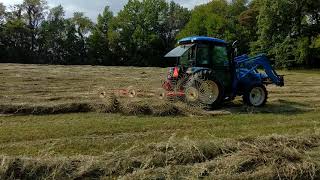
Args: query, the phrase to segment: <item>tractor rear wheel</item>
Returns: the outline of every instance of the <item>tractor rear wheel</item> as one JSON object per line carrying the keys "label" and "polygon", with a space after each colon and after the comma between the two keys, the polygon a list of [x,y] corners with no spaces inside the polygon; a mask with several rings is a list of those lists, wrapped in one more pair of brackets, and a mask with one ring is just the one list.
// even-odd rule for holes
{"label": "tractor rear wheel", "polygon": [[198,73],[190,77],[190,78],[184,90],[185,90],[185,100],[191,105],[199,106],[203,106],[206,108],[214,108],[218,107],[221,103],[223,99],[223,92],[224,92],[223,88],[219,82],[220,81],[216,80],[210,73],[201,72],[203,73]]}
{"label": "tractor rear wheel", "polygon": [[250,106],[259,107],[263,106],[266,104],[268,96],[268,93],[264,85],[262,84],[255,84],[251,86],[250,86],[243,96],[243,102]]}

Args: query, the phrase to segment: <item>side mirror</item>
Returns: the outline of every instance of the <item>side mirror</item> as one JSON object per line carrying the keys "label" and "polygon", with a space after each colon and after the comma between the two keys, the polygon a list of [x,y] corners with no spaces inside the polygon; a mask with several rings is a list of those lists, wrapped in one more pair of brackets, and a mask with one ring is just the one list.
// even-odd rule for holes
{"label": "side mirror", "polygon": [[238,47],[237,49],[238,40],[237,40],[233,42],[232,45],[233,52],[233,56],[236,57],[238,56]]}
{"label": "side mirror", "polygon": [[237,43],[238,45],[238,40],[237,40],[232,43],[232,47],[236,47]]}

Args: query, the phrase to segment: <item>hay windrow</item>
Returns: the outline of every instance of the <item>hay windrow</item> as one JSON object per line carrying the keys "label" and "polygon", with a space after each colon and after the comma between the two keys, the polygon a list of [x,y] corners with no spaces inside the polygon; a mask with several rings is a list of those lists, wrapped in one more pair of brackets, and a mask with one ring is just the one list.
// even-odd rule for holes
{"label": "hay windrow", "polygon": [[60,104],[56,105],[49,106],[51,105],[22,105],[4,104],[0,105],[0,114],[8,114],[27,115],[32,115],[53,114],[73,113],[82,112],[90,112],[91,108],[90,104],[84,103],[74,103],[66,104],[68,103],[64,104]]}
{"label": "hay windrow", "polygon": [[320,136],[311,136],[298,138],[274,135],[274,136],[243,140],[235,140],[225,141],[217,140],[193,141],[186,139],[171,138],[168,142],[147,145],[143,147],[133,147],[127,150],[110,153],[96,157],[82,156],[65,158],[65,157],[38,157],[33,158],[21,157],[14,157],[0,156],[0,179],[58,179],[111,178],[134,179],[179,179],[183,178],[192,179],[198,178],[219,179],[313,179],[320,178],[320,163],[314,158],[307,156],[308,152],[312,152],[316,148],[320,146],[319,142]]}
{"label": "hay windrow", "polygon": [[0,114],[28,115],[37,115],[54,114],[77,113],[93,112],[106,113],[119,113],[125,115],[140,115],[163,116],[177,116],[204,115],[206,114],[203,109],[198,108],[190,107],[181,103],[170,103],[164,102],[158,103],[138,101],[128,101],[122,100],[122,101],[115,96],[111,96],[103,100],[93,102],[85,103],[87,102],[79,103],[68,103],[48,105],[28,105],[24,104],[20,105],[8,104],[0,104]]}

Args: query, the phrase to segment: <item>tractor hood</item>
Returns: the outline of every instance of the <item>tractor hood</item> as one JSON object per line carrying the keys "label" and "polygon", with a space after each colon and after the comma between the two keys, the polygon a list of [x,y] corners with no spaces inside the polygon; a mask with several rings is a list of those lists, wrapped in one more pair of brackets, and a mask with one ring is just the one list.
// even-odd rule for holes
{"label": "tractor hood", "polygon": [[181,45],[172,50],[163,57],[166,57],[167,58],[180,57],[193,46],[195,45],[193,44],[189,44],[185,45]]}

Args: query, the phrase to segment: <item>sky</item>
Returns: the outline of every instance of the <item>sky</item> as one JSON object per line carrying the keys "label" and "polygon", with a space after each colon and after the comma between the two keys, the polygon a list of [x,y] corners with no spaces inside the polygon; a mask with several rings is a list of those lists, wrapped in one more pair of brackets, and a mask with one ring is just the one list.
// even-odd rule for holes
{"label": "sky", "polygon": [[[86,16],[90,17],[91,19],[95,21],[99,13],[102,13],[104,7],[108,5],[114,13],[116,13],[123,8],[123,7],[127,2],[129,0],[47,0],[49,7],[53,7],[61,4],[64,8],[66,13],[66,17],[68,17],[72,16],[73,12],[77,11],[84,12]],[[211,0],[174,0],[174,1],[187,8],[191,9],[196,5],[198,5],[206,3],[210,1]],[[22,3],[23,0],[0,0],[4,5],[8,7],[11,5]]]}

